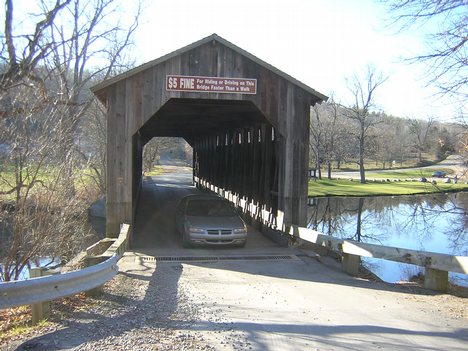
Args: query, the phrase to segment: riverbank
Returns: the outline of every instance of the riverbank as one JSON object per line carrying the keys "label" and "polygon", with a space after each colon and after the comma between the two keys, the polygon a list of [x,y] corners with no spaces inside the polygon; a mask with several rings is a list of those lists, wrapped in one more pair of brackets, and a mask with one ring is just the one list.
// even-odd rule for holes
{"label": "riverbank", "polygon": [[[412,195],[453,192],[468,191],[468,170],[462,157],[458,155],[451,155],[444,160],[437,164],[426,167],[399,169],[374,170],[366,172],[366,184],[360,184],[360,175],[358,171],[352,172],[344,172],[334,171],[332,174],[332,179],[313,179],[309,181],[308,188],[308,195],[312,197],[335,196],[377,196],[400,195]],[[447,175],[443,177],[434,177],[433,173],[442,171]]]}
{"label": "riverbank", "polygon": [[370,181],[364,184],[360,183],[358,180],[352,179],[345,180],[343,179],[324,179],[320,180],[310,180],[308,186],[308,197],[339,196],[378,196],[401,195],[412,195],[453,192],[468,191],[468,184],[462,183],[444,183],[443,179],[434,182],[421,182],[417,180],[386,179]]}

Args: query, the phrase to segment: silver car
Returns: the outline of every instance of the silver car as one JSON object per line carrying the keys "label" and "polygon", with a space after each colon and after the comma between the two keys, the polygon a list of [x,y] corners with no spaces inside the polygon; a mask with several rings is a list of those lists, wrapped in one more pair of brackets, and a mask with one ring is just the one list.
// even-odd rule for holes
{"label": "silver car", "polygon": [[240,247],[245,246],[247,238],[247,230],[246,225],[230,202],[216,195],[189,195],[182,199],[176,210],[176,227],[182,237],[182,242],[184,247],[189,247],[193,245],[232,245]]}

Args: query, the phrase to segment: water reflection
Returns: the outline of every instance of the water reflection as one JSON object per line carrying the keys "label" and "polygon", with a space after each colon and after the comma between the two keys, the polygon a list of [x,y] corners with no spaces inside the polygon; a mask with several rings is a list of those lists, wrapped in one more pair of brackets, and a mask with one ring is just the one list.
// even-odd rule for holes
{"label": "water reflection", "polygon": [[[411,249],[468,256],[468,218],[466,210],[468,206],[468,193],[458,193],[456,194],[434,194],[422,196],[401,196],[336,198],[316,198],[308,209],[309,227],[328,235],[364,242]],[[381,260],[371,259],[364,260],[373,272],[386,281],[408,280],[409,277],[418,273],[419,267]],[[467,275],[451,275],[459,284],[468,285]]]}

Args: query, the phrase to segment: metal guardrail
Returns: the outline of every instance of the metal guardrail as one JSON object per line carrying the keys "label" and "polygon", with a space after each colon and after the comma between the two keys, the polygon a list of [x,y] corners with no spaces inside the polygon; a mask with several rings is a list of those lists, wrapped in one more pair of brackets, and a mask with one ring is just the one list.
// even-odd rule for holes
{"label": "metal guardrail", "polygon": [[[8,308],[17,306],[34,304],[68,296],[81,292],[90,290],[100,286],[115,276],[118,272],[117,263],[124,253],[128,237],[128,233],[130,228],[128,224],[122,224],[119,236],[105,252],[99,255],[104,261],[88,267],[74,271],[48,276],[30,279],[22,281],[15,281],[0,283],[0,309]],[[103,239],[103,241],[108,241],[108,239]]]}
{"label": "metal guardrail", "polygon": [[112,278],[117,274],[118,269],[116,265],[120,257],[115,255],[105,261],[96,265],[75,271],[60,274],[37,278],[33,278],[22,281],[13,281],[0,284],[0,309],[24,305],[28,305],[51,300],[68,296],[95,288],[103,284]]}

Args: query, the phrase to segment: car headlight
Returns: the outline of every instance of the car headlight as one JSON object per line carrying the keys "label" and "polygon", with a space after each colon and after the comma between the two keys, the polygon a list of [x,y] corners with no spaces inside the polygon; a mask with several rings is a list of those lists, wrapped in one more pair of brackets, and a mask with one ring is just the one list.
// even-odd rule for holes
{"label": "car headlight", "polygon": [[188,228],[188,232],[192,233],[201,234],[205,233],[205,230],[200,228],[189,226]]}
{"label": "car headlight", "polygon": [[246,234],[247,232],[246,228],[236,228],[238,229],[234,229],[233,232],[235,234]]}

